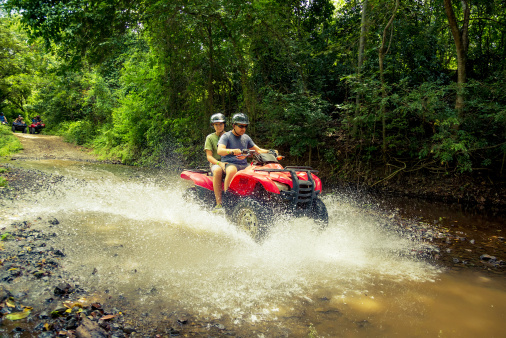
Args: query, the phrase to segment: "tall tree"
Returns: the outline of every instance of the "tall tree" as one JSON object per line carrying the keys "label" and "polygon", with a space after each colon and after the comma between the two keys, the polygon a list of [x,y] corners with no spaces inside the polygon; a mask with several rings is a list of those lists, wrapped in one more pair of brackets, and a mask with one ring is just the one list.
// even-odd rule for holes
{"label": "tall tree", "polygon": [[[386,99],[387,95],[386,85],[384,77],[384,58],[387,53],[390,46],[390,43],[386,47],[387,35],[389,30],[392,26],[399,6],[399,0],[396,0],[394,9],[390,18],[383,31],[381,43],[378,54],[379,54],[379,67],[381,86],[381,91],[383,100],[381,106],[382,131],[382,135],[383,145],[382,144],[383,156],[385,157],[387,148],[386,133],[386,109],[384,100]],[[393,37],[393,29],[390,35],[390,42]]]}
{"label": "tall tree", "polygon": [[449,26],[453,37],[456,49],[458,70],[457,71],[458,75],[457,84],[457,92],[455,108],[458,110],[460,116],[462,116],[465,103],[464,88],[467,78],[466,66],[468,49],[469,47],[469,38],[468,34],[470,17],[470,4],[471,0],[460,0],[462,8],[462,25],[460,28],[459,26],[452,2],[452,0],[444,0],[445,13],[448,19]]}

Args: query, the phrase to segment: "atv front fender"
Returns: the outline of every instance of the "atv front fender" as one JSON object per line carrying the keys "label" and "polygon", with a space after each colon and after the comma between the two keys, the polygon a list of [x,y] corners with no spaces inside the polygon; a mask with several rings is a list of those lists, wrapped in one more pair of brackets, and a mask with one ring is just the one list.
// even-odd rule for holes
{"label": "atv front fender", "polygon": [[234,191],[238,194],[242,196],[247,196],[252,194],[257,183],[259,183],[263,186],[266,191],[278,194],[281,194],[278,188],[268,175],[253,175],[239,171],[233,178],[232,182],[230,184],[230,189]]}
{"label": "atv front fender", "polygon": [[322,190],[322,183],[320,179],[320,178],[313,174],[311,174],[313,179],[315,183],[315,191],[319,191],[321,194]]}
{"label": "atv front fender", "polygon": [[213,190],[213,186],[212,177],[208,176],[204,174],[195,172],[188,171],[184,171],[180,174],[182,179],[191,180],[193,181],[195,185],[211,190]]}

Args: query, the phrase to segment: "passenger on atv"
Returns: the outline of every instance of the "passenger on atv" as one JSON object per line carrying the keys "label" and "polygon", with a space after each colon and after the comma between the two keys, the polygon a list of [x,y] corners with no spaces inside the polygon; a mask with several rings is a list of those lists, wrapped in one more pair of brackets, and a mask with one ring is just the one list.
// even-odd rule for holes
{"label": "passenger on atv", "polygon": [[206,137],[204,150],[205,148],[206,155],[211,167],[210,170],[213,177],[213,187],[216,203],[215,209],[212,212],[219,212],[223,211],[222,206],[222,180],[225,169],[225,163],[221,162],[221,156],[217,152],[219,138],[223,135],[225,126],[225,116],[221,113],[216,113],[211,116],[210,121],[211,125],[215,130],[215,132],[210,134]]}
{"label": "passenger on atv", "polygon": [[222,156],[222,161],[225,162],[225,174],[224,191],[227,191],[234,176],[238,171],[246,168],[248,164],[246,158],[242,153],[242,149],[248,149],[256,151],[258,153],[268,153],[270,150],[259,148],[245,132],[249,124],[249,119],[247,115],[243,113],[236,113],[232,118],[233,129],[230,131],[223,134],[218,143],[218,154]]}
{"label": "passenger on atv", "polygon": [[32,119],[32,123],[29,127],[29,130],[30,134],[40,133],[45,127],[45,125],[42,121],[40,117],[40,115],[38,115]]}

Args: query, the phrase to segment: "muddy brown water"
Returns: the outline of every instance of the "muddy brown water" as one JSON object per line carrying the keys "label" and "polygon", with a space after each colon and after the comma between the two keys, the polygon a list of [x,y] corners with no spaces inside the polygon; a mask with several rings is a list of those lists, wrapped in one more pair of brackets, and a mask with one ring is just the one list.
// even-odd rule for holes
{"label": "muddy brown water", "polygon": [[[418,202],[406,203],[406,199],[356,204],[352,197],[336,192],[326,194],[323,199],[329,211],[330,222],[326,230],[319,232],[309,219],[278,219],[265,243],[257,244],[222,216],[211,214],[183,201],[180,197],[188,184],[175,175],[121,166],[47,159],[16,161],[16,166],[64,176],[69,179],[57,183],[49,190],[41,191],[0,213],[0,225],[42,214],[55,216],[60,222],[57,228],[59,245],[63,246],[66,254],[65,267],[75,278],[76,282],[107,297],[107,301],[119,307],[148,326],[163,326],[164,320],[174,315],[220,328],[224,335],[231,332],[245,337],[374,337],[378,336],[429,337],[504,337],[506,313],[506,282],[502,268],[484,266],[479,257],[483,254],[495,255],[498,260],[506,260],[502,229],[505,220],[467,212],[459,207]],[[417,224],[429,225],[436,237],[410,236],[406,228],[418,229]],[[438,240],[437,233],[453,235]],[[408,225],[399,231],[403,218]]]}

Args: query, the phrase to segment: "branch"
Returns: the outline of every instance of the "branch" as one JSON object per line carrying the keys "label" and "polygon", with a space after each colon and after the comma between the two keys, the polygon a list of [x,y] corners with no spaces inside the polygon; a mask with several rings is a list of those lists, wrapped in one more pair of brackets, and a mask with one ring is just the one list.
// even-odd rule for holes
{"label": "branch", "polygon": [[[405,166],[397,170],[391,174],[384,178],[378,181],[371,185],[371,187],[372,187],[377,184],[383,181],[388,180],[392,178],[398,173],[406,169],[407,166],[405,162],[402,162],[404,165]],[[392,166],[391,164],[387,164],[387,166]]]}
{"label": "branch", "polygon": [[506,144],[506,142],[505,142],[495,145],[492,146],[479,148],[469,149],[468,152],[470,151],[474,151],[472,152],[479,150],[491,149],[499,147]]}
{"label": "branch", "polygon": [[[506,26],[506,23],[503,23],[497,20],[495,20],[490,18],[482,17],[479,17],[475,18],[469,18],[470,21],[477,20],[486,20],[491,21],[503,26]],[[461,22],[463,22],[463,20],[458,21]]]}

